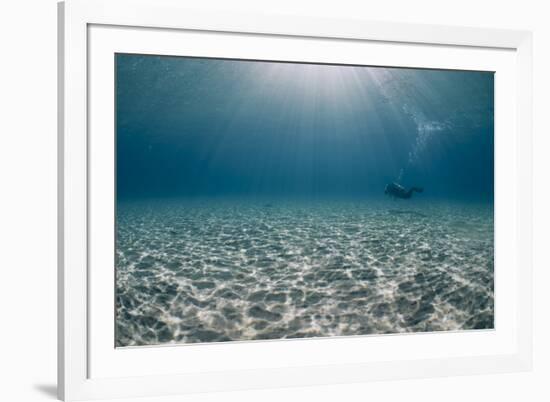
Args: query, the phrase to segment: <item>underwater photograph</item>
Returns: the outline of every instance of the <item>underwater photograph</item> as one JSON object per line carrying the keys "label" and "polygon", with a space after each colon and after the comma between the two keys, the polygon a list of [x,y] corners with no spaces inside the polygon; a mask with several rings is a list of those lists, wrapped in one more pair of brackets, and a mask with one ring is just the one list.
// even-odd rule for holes
{"label": "underwater photograph", "polygon": [[247,341],[494,329],[494,72],[403,68],[129,54],[115,55],[115,173],[116,190],[115,299],[115,347],[238,341]]}

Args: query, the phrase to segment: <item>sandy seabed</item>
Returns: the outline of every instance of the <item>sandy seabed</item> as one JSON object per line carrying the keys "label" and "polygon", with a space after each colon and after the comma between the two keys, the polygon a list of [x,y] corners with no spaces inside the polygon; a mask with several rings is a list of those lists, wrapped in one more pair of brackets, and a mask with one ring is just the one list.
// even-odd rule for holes
{"label": "sandy seabed", "polygon": [[159,200],[148,202],[119,202],[117,210],[116,277],[116,345],[123,346],[337,336],[494,328],[494,238],[492,205],[436,202],[326,202],[304,203]]}

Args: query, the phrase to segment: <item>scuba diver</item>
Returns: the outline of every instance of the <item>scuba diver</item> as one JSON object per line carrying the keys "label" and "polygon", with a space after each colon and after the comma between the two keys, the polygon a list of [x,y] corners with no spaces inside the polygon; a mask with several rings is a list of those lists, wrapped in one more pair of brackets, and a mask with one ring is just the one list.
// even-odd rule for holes
{"label": "scuba diver", "polygon": [[413,192],[423,193],[423,188],[417,187],[412,187],[407,191],[404,187],[394,182],[386,185],[384,193],[394,198],[409,199],[412,197]]}

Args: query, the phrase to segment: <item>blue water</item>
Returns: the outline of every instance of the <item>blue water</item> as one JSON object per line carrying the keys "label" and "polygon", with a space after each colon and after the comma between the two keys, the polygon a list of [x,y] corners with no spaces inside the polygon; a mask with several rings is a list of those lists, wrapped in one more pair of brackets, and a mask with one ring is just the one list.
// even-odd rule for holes
{"label": "blue water", "polygon": [[[116,58],[117,346],[240,340],[273,339],[493,328],[494,310],[493,292],[494,82],[493,73],[305,64],[119,54]],[[424,187],[409,200],[393,199],[383,194],[387,183]]]}

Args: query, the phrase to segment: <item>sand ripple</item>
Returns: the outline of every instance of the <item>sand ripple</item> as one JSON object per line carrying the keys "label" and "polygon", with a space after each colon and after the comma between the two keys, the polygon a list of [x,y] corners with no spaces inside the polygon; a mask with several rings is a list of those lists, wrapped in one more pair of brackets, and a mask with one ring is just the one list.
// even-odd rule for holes
{"label": "sand ripple", "polygon": [[494,307],[493,288],[493,209],[487,206],[434,203],[303,203],[283,204],[275,203],[171,202],[121,203],[117,211],[116,301],[117,305],[116,346],[310,337],[493,328]]}

